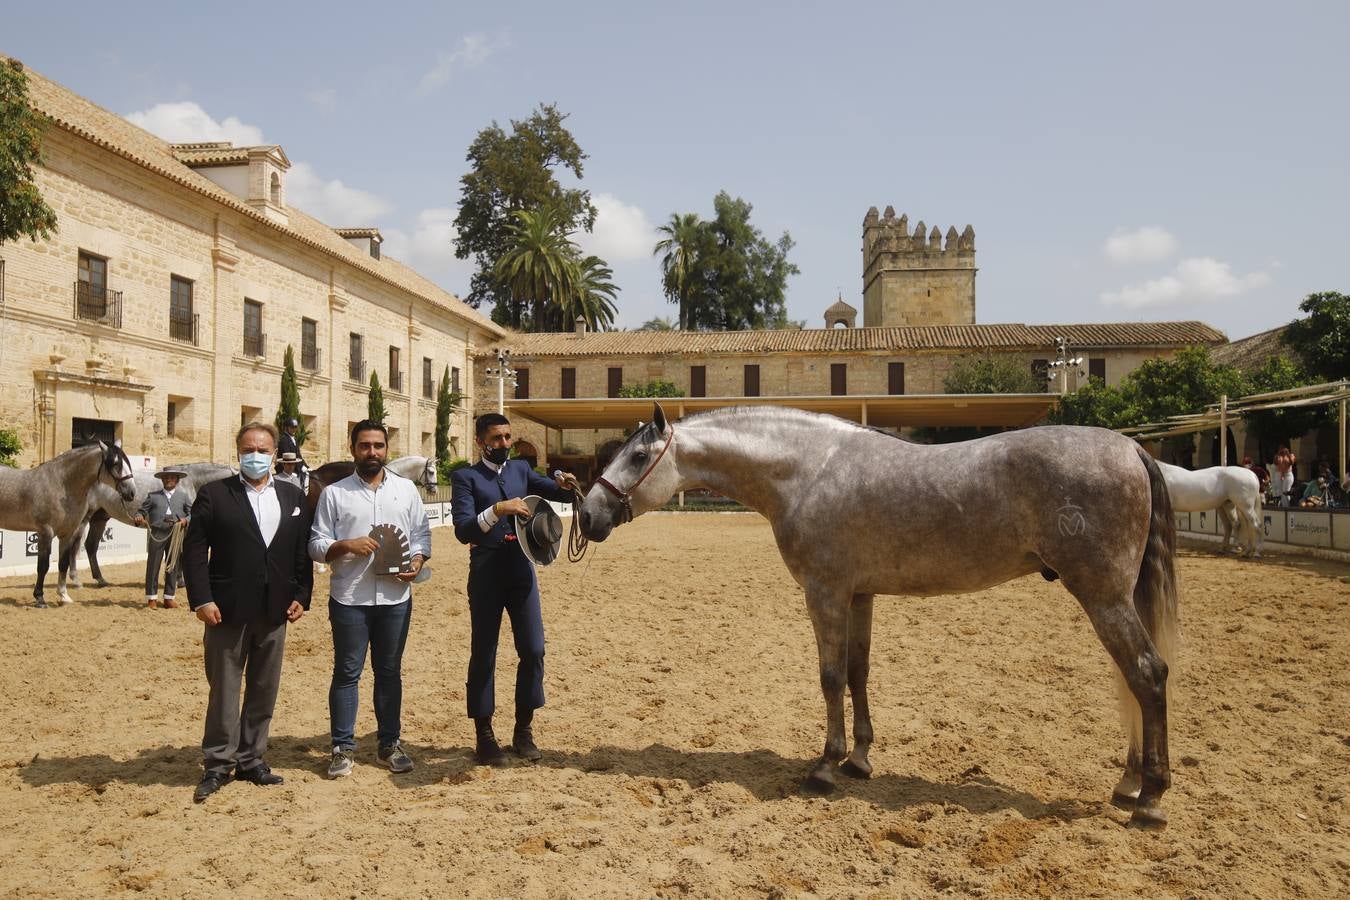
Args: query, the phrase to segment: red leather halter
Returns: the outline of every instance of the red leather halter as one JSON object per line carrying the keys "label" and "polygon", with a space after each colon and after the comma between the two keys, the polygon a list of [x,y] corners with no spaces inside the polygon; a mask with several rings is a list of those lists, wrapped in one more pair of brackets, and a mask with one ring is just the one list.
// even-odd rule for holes
{"label": "red leather halter", "polygon": [[623,512],[620,522],[625,523],[633,520],[633,514],[631,504],[631,497],[633,493],[652,472],[663,457],[673,442],[674,434],[673,425],[670,425],[670,432],[661,449],[642,474],[626,491],[621,491],[602,475],[597,478],[596,482],[617,496],[622,506]]}

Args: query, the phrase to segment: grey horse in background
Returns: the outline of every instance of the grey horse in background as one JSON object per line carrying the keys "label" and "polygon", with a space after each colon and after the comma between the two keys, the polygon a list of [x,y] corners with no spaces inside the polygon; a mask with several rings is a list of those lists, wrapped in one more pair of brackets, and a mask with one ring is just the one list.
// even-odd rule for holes
{"label": "grey horse in background", "polygon": [[[404,456],[386,462],[387,470],[413,481],[429,492],[435,490],[438,485],[437,467],[435,458],[419,456]],[[309,469],[309,479],[307,493],[307,501],[311,513],[316,509],[319,497],[324,488],[352,474],[355,470],[355,461],[349,459],[332,461]]]}
{"label": "grey horse in background", "polygon": [[[134,474],[135,494],[130,500],[126,500],[105,485],[96,484],[90,495],[90,505],[81,535],[77,537],[77,545],[82,540],[91,575],[97,587],[110,586],[102,575],[97,556],[99,547],[110,518],[132,526],[138,510],[149,494],[162,489],[163,483],[151,473],[137,470]],[[203,484],[236,474],[238,470],[229,466],[210,462],[199,462],[180,466],[187,473],[179,482],[179,489],[187,491],[190,502]],[[80,587],[76,558],[74,555],[70,562],[71,586]]]}
{"label": "grey horse in background", "polygon": [[[1167,821],[1159,800],[1170,784],[1167,732],[1167,676],[1176,636],[1175,525],[1167,489],[1156,462],[1132,440],[1105,429],[1048,425],[947,445],[918,445],[838,418],[781,407],[724,408],[669,423],[658,403],[651,422],[637,430],[618,452],[579,505],[578,526],[588,540],[604,541],[616,526],[660,505],[677,492],[703,486],[740,501],[768,518],[787,569],[802,587],[816,636],[827,727],[826,745],[803,787],[819,792],[833,789],[836,769],[856,778],[870,776],[869,749],[873,739],[867,692],[874,594],[925,596],[978,591],[1033,572],[1061,581],[1081,606],[1118,669],[1122,716],[1129,736],[1127,763],[1112,800],[1132,809],[1131,825],[1161,827]],[[847,753],[844,719],[844,687],[853,695],[854,747]]]}
{"label": "grey horse in background", "polygon": [[125,453],[117,445],[98,442],[68,451],[31,470],[18,470],[0,467],[0,528],[36,532],[38,545],[38,569],[33,595],[39,607],[45,607],[44,582],[50,563],[50,552],[53,539],[58,540],[58,595],[62,605],[72,603],[67,588],[67,576],[76,556],[82,527],[87,517],[91,496],[96,489],[104,489],[127,502],[135,496],[133,469]]}

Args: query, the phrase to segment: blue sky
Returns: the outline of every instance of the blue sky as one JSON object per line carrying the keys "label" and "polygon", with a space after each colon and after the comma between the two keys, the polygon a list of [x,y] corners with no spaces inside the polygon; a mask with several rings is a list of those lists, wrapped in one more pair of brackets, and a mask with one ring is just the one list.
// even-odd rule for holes
{"label": "blue sky", "polygon": [[1284,323],[1312,290],[1350,290],[1350,106],[1346,35],[1350,33],[1350,3],[1155,3],[687,3],[662,7],[630,3],[322,4],[26,4],[7,10],[0,48],[69,88],[174,140],[219,139],[281,143],[295,166],[287,179],[290,201],[335,226],[377,225],[386,236],[386,249],[459,294],[467,288],[469,263],[452,259],[449,243],[466,148],[482,126],[527,116],[540,101],[557,103],[589,158],[582,183],[595,194],[601,221],[582,245],[610,260],[617,274],[621,327],[675,312],[660,294],[653,229],[676,211],[710,214],[714,193],[724,189],[754,204],[753,221],[771,238],[790,231],[800,274],[789,281],[788,314],[816,328],[837,293],[861,309],[861,222],[872,204],[942,227],[973,225],[977,235],[977,320],[985,323],[1201,319],[1235,338]]}

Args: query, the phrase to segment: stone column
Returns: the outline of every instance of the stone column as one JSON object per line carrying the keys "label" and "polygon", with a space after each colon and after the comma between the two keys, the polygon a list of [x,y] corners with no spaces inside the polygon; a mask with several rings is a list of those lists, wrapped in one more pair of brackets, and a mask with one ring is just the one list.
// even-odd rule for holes
{"label": "stone column", "polygon": [[209,456],[212,461],[231,462],[237,453],[233,438],[239,426],[238,409],[232,390],[232,371],[234,354],[242,352],[243,312],[235,275],[239,257],[234,238],[226,232],[222,219],[217,217],[215,223],[215,237],[212,252],[213,267],[212,280],[212,343]]}

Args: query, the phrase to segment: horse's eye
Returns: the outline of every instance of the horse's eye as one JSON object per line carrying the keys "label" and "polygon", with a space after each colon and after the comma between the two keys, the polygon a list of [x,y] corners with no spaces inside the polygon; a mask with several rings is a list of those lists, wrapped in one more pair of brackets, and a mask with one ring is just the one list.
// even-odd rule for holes
{"label": "horse's eye", "polygon": [[646,462],[648,458],[648,454],[644,451],[637,451],[634,455],[634,461],[640,464]]}

